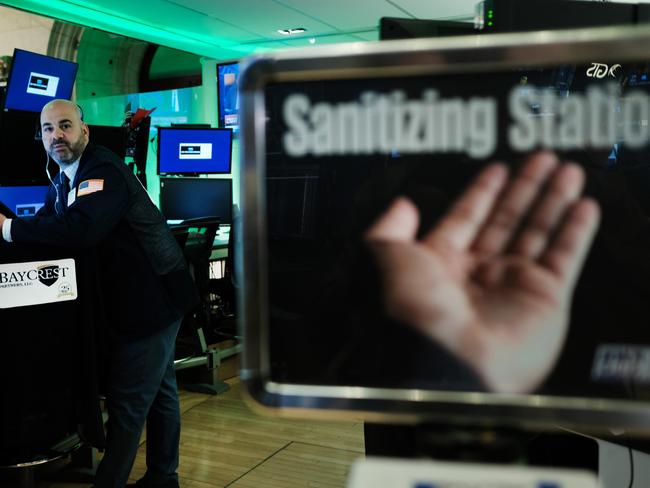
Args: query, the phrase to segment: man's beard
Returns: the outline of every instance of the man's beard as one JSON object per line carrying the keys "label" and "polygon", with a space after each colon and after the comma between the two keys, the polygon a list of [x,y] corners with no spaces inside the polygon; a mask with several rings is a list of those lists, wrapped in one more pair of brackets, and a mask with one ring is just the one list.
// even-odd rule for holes
{"label": "man's beard", "polygon": [[[67,166],[77,160],[81,155],[83,151],[84,147],[83,140],[80,139],[74,143],[69,143],[62,141],[53,141],[48,152],[50,156],[59,164],[63,166]],[[54,150],[54,146],[61,143],[67,146],[70,155],[61,156]]]}

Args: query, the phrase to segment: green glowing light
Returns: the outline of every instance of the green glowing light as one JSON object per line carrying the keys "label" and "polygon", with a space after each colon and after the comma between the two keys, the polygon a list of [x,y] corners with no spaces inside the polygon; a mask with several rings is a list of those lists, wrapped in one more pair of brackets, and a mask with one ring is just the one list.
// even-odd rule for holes
{"label": "green glowing light", "polygon": [[493,26],[493,22],[491,21],[490,21],[486,24],[489,26]]}
{"label": "green glowing light", "polygon": [[84,0],[0,0],[0,5],[12,6],[30,12],[130,37],[147,41],[193,53],[215,58],[224,57],[224,52],[230,53],[230,57],[239,57],[255,50],[253,46],[245,46],[205,29],[198,29],[193,23],[190,27],[161,25],[154,22],[146,22],[136,19],[126,18],[120,13],[103,4],[109,2],[99,2],[91,8],[87,6]]}

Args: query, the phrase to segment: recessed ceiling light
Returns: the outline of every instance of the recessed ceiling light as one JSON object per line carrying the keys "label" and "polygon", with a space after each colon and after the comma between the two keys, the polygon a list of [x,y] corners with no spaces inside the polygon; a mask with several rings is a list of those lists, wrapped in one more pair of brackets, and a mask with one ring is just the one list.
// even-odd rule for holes
{"label": "recessed ceiling light", "polygon": [[310,38],[309,41],[310,44],[314,44],[316,43],[316,39],[314,38]]}
{"label": "recessed ceiling light", "polygon": [[301,28],[280,29],[277,30],[277,32],[283,35],[291,35],[306,32],[306,30],[307,29],[299,27]]}

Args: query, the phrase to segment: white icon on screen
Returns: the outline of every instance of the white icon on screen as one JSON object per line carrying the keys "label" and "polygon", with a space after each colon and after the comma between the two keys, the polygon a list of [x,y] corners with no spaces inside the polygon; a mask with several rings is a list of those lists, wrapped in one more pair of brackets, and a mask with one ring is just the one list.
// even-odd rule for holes
{"label": "white icon on screen", "polygon": [[31,72],[29,78],[27,89],[26,88],[27,93],[51,97],[55,97],[57,90],[59,81],[59,77],[44,74],[35,72]]}
{"label": "white icon on screen", "polygon": [[212,155],[212,143],[179,143],[179,159],[211,159]]}
{"label": "white icon on screen", "polygon": [[26,204],[16,204],[16,213],[19,217],[26,216],[33,216],[37,213],[40,208],[45,205],[42,203],[30,203]]}

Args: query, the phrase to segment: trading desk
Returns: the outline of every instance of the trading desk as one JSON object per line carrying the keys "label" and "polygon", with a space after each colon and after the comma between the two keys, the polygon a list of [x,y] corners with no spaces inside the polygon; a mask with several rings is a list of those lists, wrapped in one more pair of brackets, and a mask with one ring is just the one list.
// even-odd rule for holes
{"label": "trading desk", "polygon": [[99,397],[95,339],[101,309],[94,274],[94,250],[74,252],[66,249],[42,246],[16,245],[0,242],[0,321],[3,338],[0,342],[0,377],[5,393],[0,400],[0,465],[23,463],[48,454],[65,438],[80,432],[91,444],[102,447],[104,442]]}

